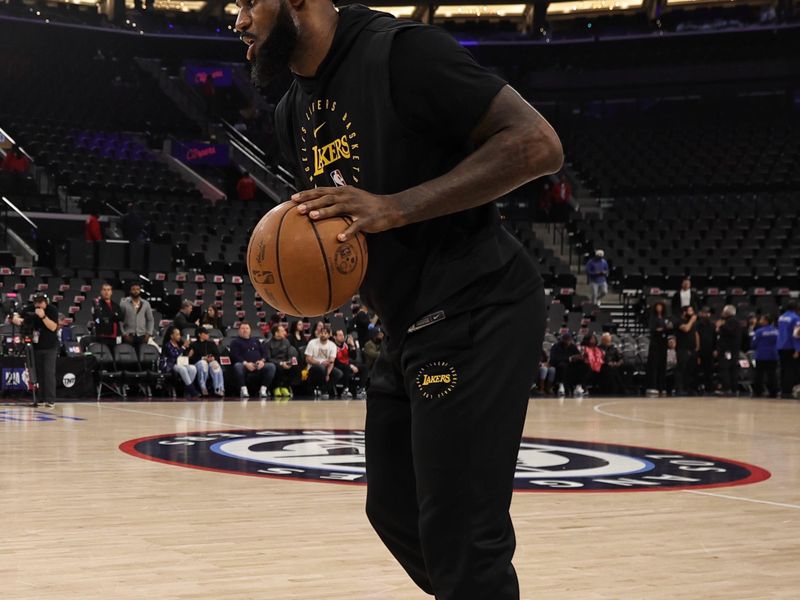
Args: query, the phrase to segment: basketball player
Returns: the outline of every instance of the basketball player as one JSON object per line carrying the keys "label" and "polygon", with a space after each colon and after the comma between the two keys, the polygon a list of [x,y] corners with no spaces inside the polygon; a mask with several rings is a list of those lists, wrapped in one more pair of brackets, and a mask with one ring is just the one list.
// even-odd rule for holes
{"label": "basketball player", "polygon": [[276,110],[276,129],[284,160],[293,168],[300,192],[291,198],[313,221],[343,215],[353,221],[338,237],[345,244],[360,230],[368,235],[369,265],[360,296],[379,315],[387,336],[373,370],[367,401],[366,458],[368,483],[367,514],[378,535],[420,588],[442,600],[507,600],[519,598],[519,585],[511,562],[516,544],[509,512],[517,456],[529,395],[543,340],[545,310],[542,281],[524,250],[502,227],[493,200],[532,179],[559,170],[563,161],[560,140],[546,121],[505,82],[478,66],[469,53],[443,31],[352,5],[337,11],[330,0],[242,0],[236,27],[245,43],[256,84],[262,86],[288,66],[295,80]]}

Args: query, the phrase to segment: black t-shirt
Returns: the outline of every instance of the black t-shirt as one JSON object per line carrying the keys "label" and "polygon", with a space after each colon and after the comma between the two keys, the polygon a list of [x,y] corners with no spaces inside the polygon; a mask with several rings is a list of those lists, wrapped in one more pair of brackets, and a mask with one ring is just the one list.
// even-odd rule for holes
{"label": "black t-shirt", "polygon": [[[696,325],[693,325],[688,331],[684,331],[679,327],[675,329],[676,341],[676,346],[678,350],[688,351],[692,351],[696,350],[696,342],[695,337],[696,329]],[[681,323],[681,327],[689,322],[685,320]]]}
{"label": "black t-shirt", "polygon": [[[46,327],[42,319],[34,314],[27,320],[28,324],[32,326],[34,331],[38,332],[38,343],[34,344],[35,348],[43,350],[57,348],[59,345],[59,341],[57,331],[52,331]],[[45,316],[53,322],[58,323],[58,311],[54,304],[47,304],[45,308]]]}
{"label": "black t-shirt", "polygon": [[219,350],[217,344],[211,340],[202,341],[196,340],[190,345],[189,349],[194,352],[190,358],[190,364],[195,364],[208,355],[214,355],[215,360],[219,360]]}

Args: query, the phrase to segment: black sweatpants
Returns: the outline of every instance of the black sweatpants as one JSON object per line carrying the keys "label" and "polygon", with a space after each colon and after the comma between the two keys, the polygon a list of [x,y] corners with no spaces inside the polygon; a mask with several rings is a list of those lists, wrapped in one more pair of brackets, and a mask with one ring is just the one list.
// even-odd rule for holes
{"label": "black sweatpants", "polygon": [[401,347],[390,351],[385,342],[373,369],[367,397],[366,458],[368,485],[367,514],[378,535],[419,587],[439,600],[518,600],[519,592],[517,577],[511,562],[515,548],[515,538],[509,512],[518,452],[532,383],[537,371],[545,325],[544,293],[539,291],[514,304],[489,306],[450,317],[408,335]]}
{"label": "black sweatpants", "polygon": [[793,386],[799,384],[797,371],[800,370],[797,365],[800,365],[800,359],[794,358],[794,350],[779,350],[780,366],[780,383],[781,393],[783,398],[791,398]]}
{"label": "black sweatpants", "polygon": [[35,366],[36,382],[40,385],[36,398],[38,403],[54,403],[56,400],[56,361],[58,353],[58,348],[44,349],[38,349],[34,347],[33,353],[35,362]]}
{"label": "black sweatpants", "polygon": [[776,397],[778,392],[777,377],[777,368],[778,362],[773,360],[756,360],[755,378],[753,390],[754,397],[760,397],[763,392],[765,382],[770,397]]}

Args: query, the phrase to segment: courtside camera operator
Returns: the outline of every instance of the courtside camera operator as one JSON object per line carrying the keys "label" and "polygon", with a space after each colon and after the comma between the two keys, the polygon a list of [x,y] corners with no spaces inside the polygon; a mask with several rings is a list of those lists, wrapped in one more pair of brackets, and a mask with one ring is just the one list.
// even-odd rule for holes
{"label": "courtside camera operator", "polygon": [[[59,346],[59,342],[57,334],[58,324],[58,311],[55,305],[49,303],[44,296],[39,295],[34,298],[33,305],[26,305],[20,313],[14,313],[10,319],[14,325],[23,327],[23,336],[30,335],[33,351],[33,364],[28,365],[29,372],[32,376],[32,381],[39,384],[39,396],[38,401],[43,402],[48,409],[55,407],[56,381],[56,362]],[[37,406],[36,395],[33,405]]]}

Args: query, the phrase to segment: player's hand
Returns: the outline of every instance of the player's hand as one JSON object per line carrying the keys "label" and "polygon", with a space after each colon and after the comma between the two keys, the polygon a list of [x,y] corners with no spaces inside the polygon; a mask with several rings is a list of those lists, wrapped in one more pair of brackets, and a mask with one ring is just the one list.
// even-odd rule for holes
{"label": "player's hand", "polygon": [[336,237],[341,243],[350,239],[358,232],[378,233],[401,225],[400,211],[393,197],[376,195],[352,186],[322,187],[296,193],[290,199],[297,203],[300,214],[307,214],[314,221],[339,216],[350,217],[354,222]]}

